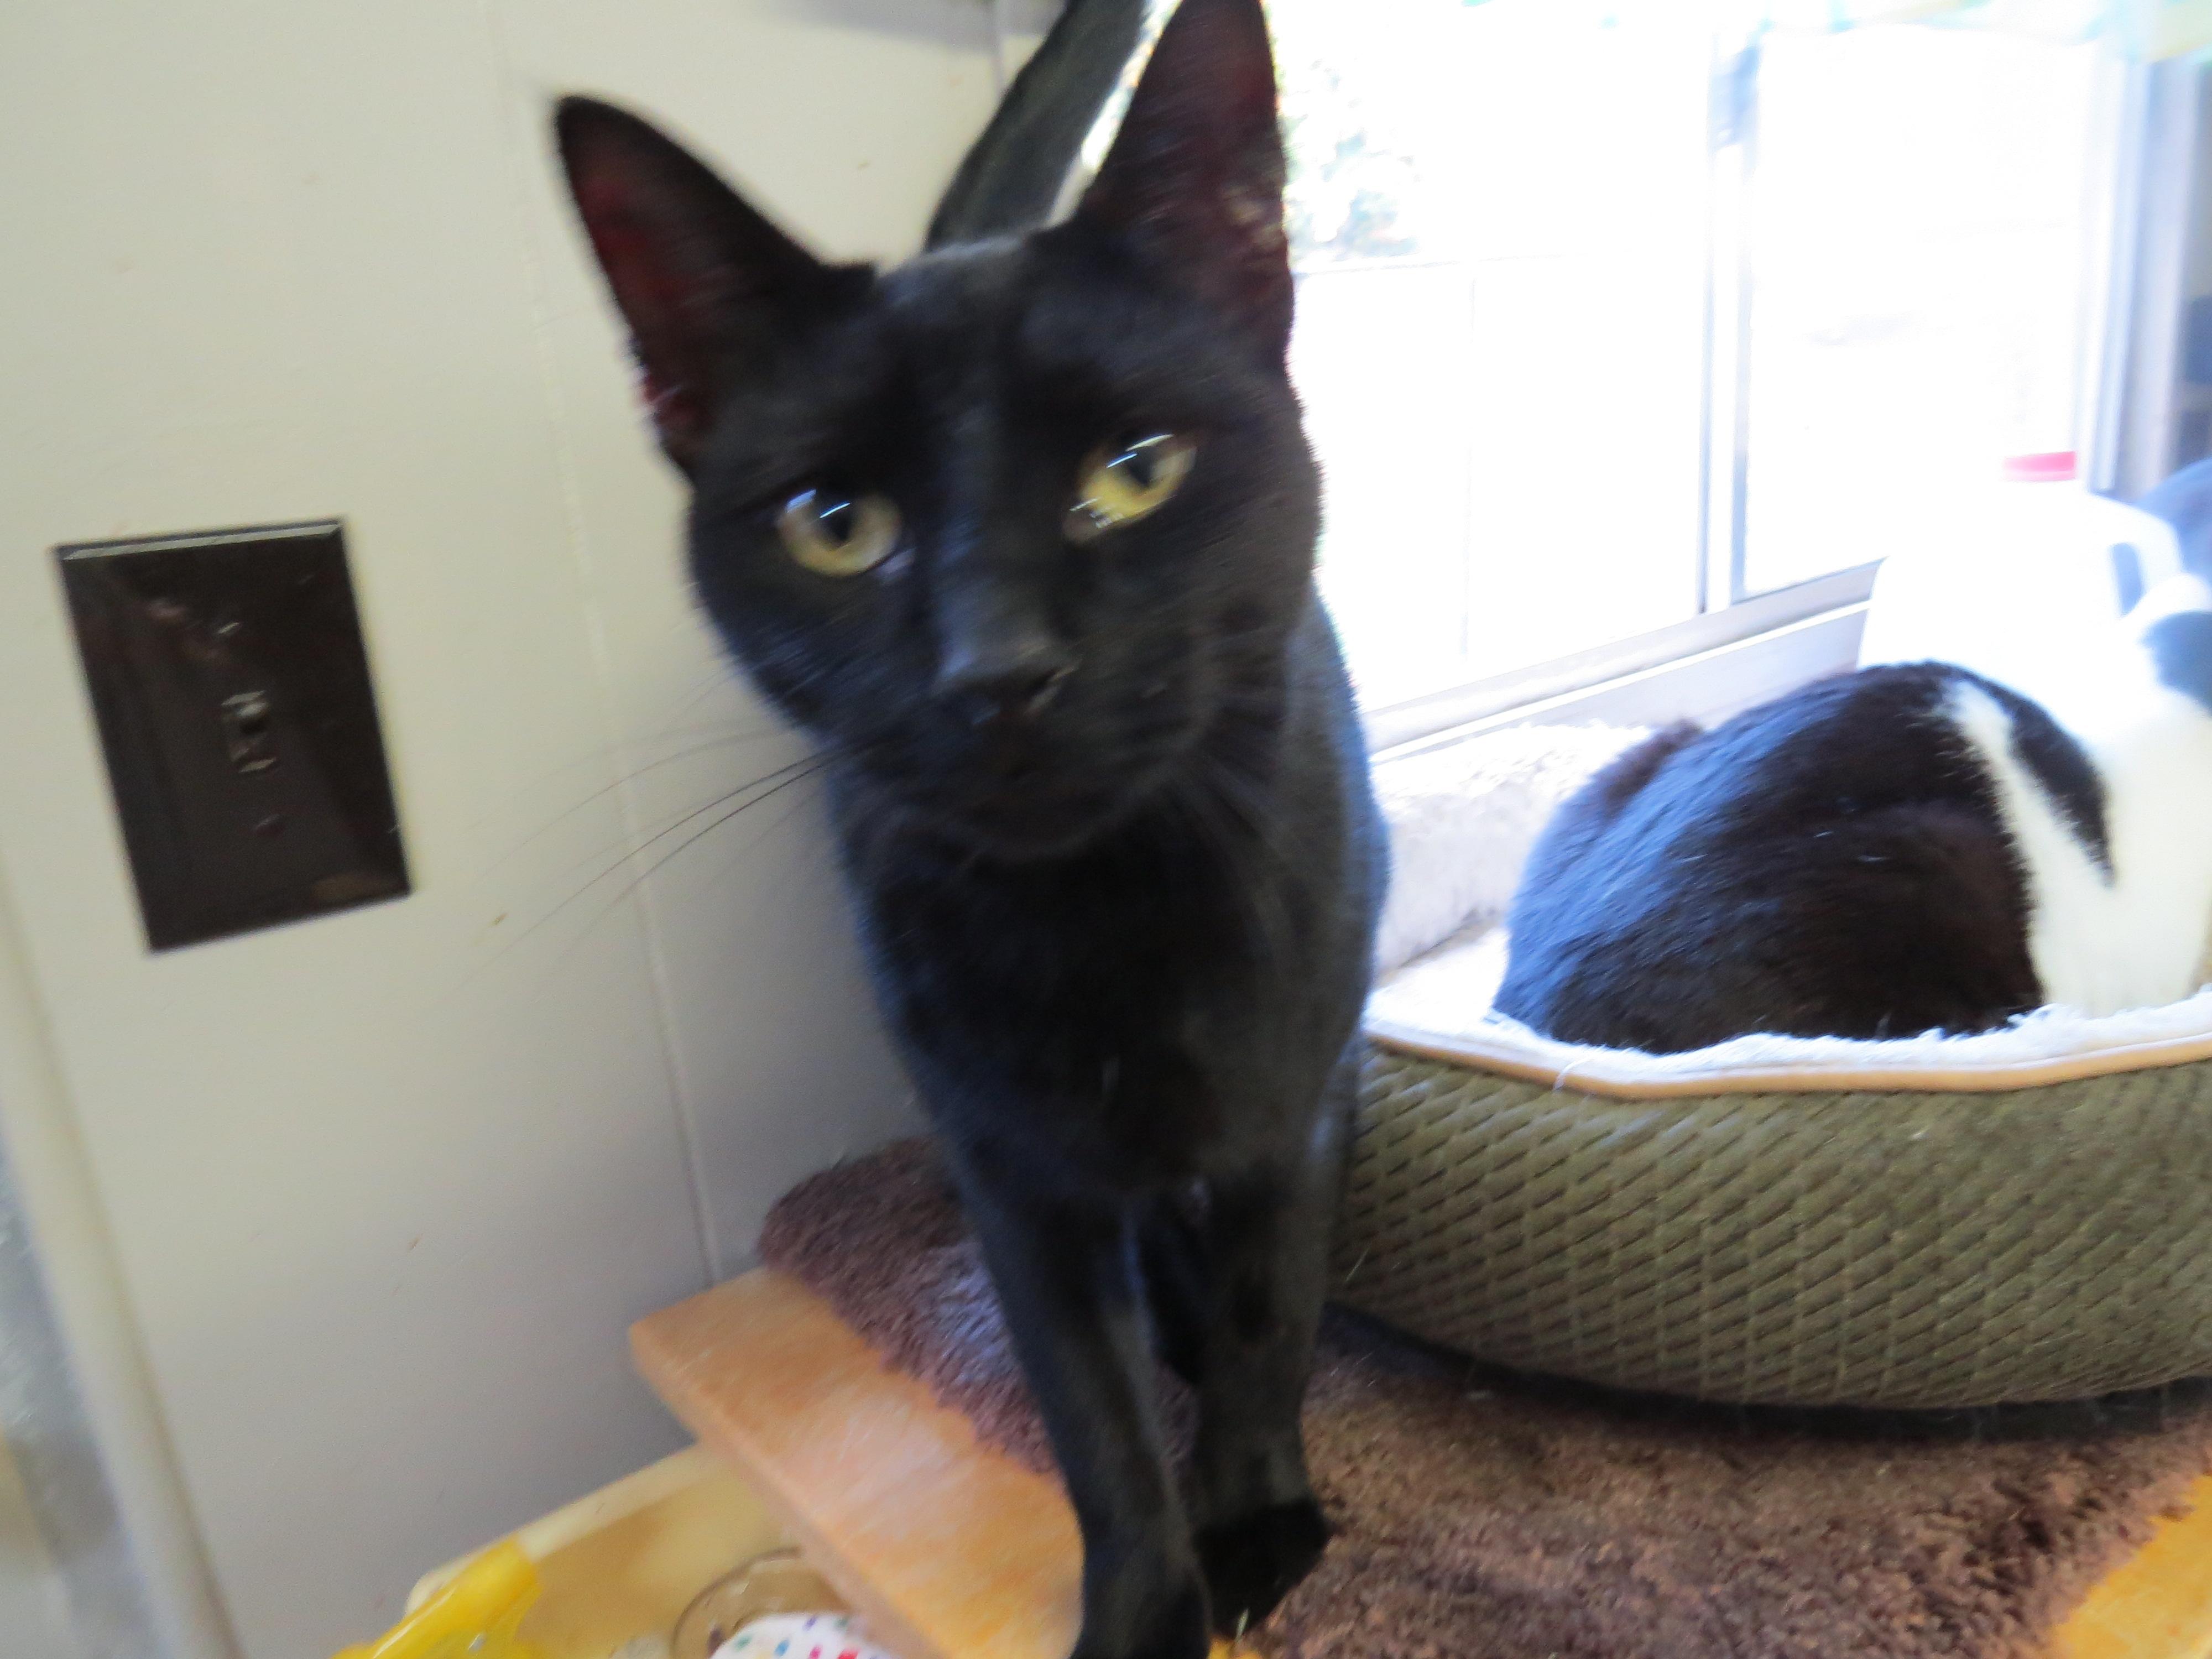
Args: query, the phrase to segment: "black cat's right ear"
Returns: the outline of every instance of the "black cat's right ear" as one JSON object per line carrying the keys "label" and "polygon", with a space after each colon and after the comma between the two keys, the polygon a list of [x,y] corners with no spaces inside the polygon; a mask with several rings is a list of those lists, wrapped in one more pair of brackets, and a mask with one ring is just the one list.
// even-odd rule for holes
{"label": "black cat's right ear", "polygon": [[610,104],[570,96],[557,106],[554,126],[569,188],[609,286],[628,325],[647,404],[665,453],[689,474],[719,408],[733,386],[766,365],[780,346],[852,287],[853,268],[824,266],[755,210],[701,162],[644,121]]}
{"label": "black cat's right ear", "polygon": [[1287,350],[1294,298],[1283,204],[1286,167],[1279,125],[1276,79],[1267,22],[1259,0],[1183,0],[1155,46],[1108,155],[1078,209],[1075,220],[1133,247],[1155,270],[1215,307],[1223,319],[1253,338],[1263,356],[1279,366]]}

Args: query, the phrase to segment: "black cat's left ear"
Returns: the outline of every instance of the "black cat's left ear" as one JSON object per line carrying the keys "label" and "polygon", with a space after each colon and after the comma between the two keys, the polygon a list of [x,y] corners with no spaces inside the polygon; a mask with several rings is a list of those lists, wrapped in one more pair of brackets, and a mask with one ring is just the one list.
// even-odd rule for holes
{"label": "black cat's left ear", "polygon": [[1267,24],[1259,0],[1183,0],[1154,49],[1107,158],[1078,208],[1075,219],[1132,245],[1148,264],[1212,306],[1279,365],[1287,349],[1294,298],[1282,212],[1286,165],[1279,131],[1275,73]]}
{"label": "black cat's left ear", "polygon": [[570,96],[557,106],[555,127],[569,187],[607,282],[629,328],[646,400],[665,453],[689,474],[724,399],[866,273],[821,264],[762,216],[689,153],[637,117],[594,100]]}

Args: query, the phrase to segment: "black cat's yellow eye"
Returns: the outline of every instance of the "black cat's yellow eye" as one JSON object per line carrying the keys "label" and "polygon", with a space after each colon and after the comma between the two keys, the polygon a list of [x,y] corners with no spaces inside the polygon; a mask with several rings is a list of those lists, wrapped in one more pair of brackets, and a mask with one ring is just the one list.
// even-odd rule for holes
{"label": "black cat's yellow eye", "polygon": [[830,577],[848,577],[861,574],[882,563],[895,548],[900,526],[899,512],[891,501],[879,495],[853,495],[830,489],[809,489],[788,499],[779,514],[776,528],[791,557],[808,570]]}
{"label": "black cat's yellow eye", "polygon": [[1066,517],[1066,534],[1078,543],[1092,541],[1107,532],[1148,515],[1170,498],[1191,471],[1196,448],[1191,439],[1176,433],[1159,433],[1129,442],[1103,446],[1086,459],[1079,476],[1075,499]]}

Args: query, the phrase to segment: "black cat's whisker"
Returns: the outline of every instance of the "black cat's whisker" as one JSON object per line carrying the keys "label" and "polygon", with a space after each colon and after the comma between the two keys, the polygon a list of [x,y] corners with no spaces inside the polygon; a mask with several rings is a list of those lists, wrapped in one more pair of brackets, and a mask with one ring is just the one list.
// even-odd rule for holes
{"label": "black cat's whisker", "polygon": [[[735,805],[670,849],[645,869],[636,873],[590,918],[562,955],[563,962],[611,915],[634,896],[647,882],[669,866],[678,857],[742,815],[794,785],[812,778],[829,763],[830,757],[819,757],[815,766],[786,778],[760,793]],[[597,883],[621,868],[619,864],[600,876],[533,927],[540,926],[567,908]],[[693,820],[712,808],[708,806],[688,815],[686,822]],[[682,827],[681,823],[652,838],[656,842]]]}
{"label": "black cat's whisker", "polygon": [[720,885],[754,848],[776,834],[795,816],[806,807],[807,799],[801,795],[775,818],[762,827],[751,838],[734,848],[715,872],[706,878],[702,885],[710,888]]}
{"label": "black cat's whisker", "polygon": [[[740,731],[718,725],[668,728],[659,732],[592,747],[568,760],[539,773],[522,785],[515,793],[526,797],[582,768],[622,763],[629,750],[678,741],[697,740],[692,748],[681,754],[661,757],[626,773],[576,805],[579,808],[642,770],[715,749],[774,740],[789,740],[789,732],[766,724]],[[488,873],[527,842],[495,858],[479,874]],[[490,819],[488,814],[471,821],[471,829],[482,829]]]}
{"label": "black cat's whisker", "polygon": [[[597,801],[655,770],[731,746],[731,741],[708,740],[676,753],[649,761],[621,775],[576,801],[499,856],[482,874],[489,874]],[[809,754],[720,796],[717,800],[726,800],[732,794],[769,781],[815,757]],[[605,854],[594,854],[584,862],[594,861]]]}
{"label": "black cat's whisker", "polygon": [[[718,690],[732,684],[732,677],[726,668],[718,665],[714,672],[702,680],[685,698],[677,709],[673,718],[680,719],[686,716]],[[763,727],[764,732],[773,728]]]}
{"label": "black cat's whisker", "polygon": [[684,726],[668,725],[639,738],[627,741],[625,746],[644,746],[689,738],[711,736],[732,743],[748,743],[791,739],[790,728],[763,721],[741,727],[720,721],[711,724]]}
{"label": "black cat's whisker", "polygon": [[835,756],[825,753],[805,757],[799,762],[740,787],[687,811],[641,842],[624,847],[622,853],[556,905],[507,941],[499,955],[505,955],[562,915],[605,881],[619,874],[635,857],[719,808],[727,809],[706,827],[684,841],[627,884],[583,930],[587,935],[642,882],[698,840],[749,808],[820,771]]}
{"label": "black cat's whisker", "polygon": [[[552,784],[581,768],[601,766],[617,761],[628,744],[626,740],[589,748],[557,764],[538,772],[525,781],[515,793],[526,795]],[[485,813],[470,820],[468,826],[471,830],[480,830],[492,820],[492,814]]]}
{"label": "black cat's whisker", "polygon": [[[730,812],[718,823],[777,793],[792,783],[801,781],[829,763],[828,755],[810,755],[788,766],[751,781],[684,812],[642,840],[625,848],[622,856],[609,872],[663,842],[718,808],[730,807]],[[763,785],[771,785],[750,800],[739,799]],[[667,855],[672,857],[690,844],[689,838]],[[647,877],[660,868],[665,858],[644,872]]]}
{"label": "black cat's whisker", "polygon": [[659,817],[648,823],[629,825],[616,847],[602,847],[568,866],[561,873],[565,878],[594,865],[605,864],[609,871],[620,867],[626,860],[708,813],[728,804],[744,793],[770,784],[817,757],[811,755],[731,788],[721,789],[705,800]]}

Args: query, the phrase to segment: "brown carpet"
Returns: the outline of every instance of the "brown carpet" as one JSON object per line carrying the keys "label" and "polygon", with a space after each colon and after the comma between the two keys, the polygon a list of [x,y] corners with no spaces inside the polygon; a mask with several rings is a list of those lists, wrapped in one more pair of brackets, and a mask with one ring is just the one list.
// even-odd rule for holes
{"label": "brown carpet", "polygon": [[[2212,1391],[2193,1385],[2068,1407],[1912,1416],[1747,1411],[1632,1397],[1500,1372],[1415,1343],[1348,1314],[1332,1313],[1305,1413],[1310,1464],[1337,1534],[1323,1563],[1253,1641],[1258,1651],[1290,1659],[1918,1659],[2038,1656],[2057,1623],[2212,1463]],[[813,1177],[787,1196],[770,1217],[761,1243],[767,1261],[806,1281],[898,1368],[921,1377],[991,1441],[1035,1469],[1052,1464],[975,1251],[926,1145],[915,1141]]]}

